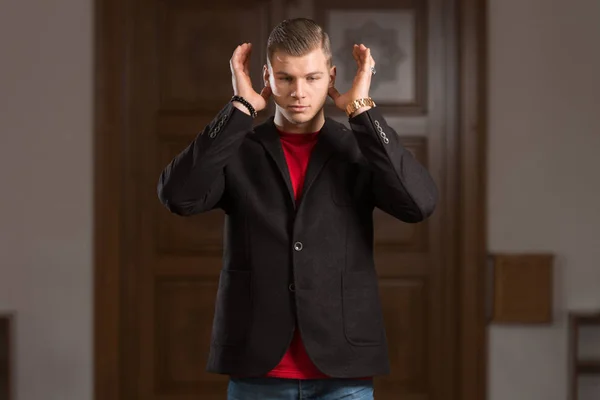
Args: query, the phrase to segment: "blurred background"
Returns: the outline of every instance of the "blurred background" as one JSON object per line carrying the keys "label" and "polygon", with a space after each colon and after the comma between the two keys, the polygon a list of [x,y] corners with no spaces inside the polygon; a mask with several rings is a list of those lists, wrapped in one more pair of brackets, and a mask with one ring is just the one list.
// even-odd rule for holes
{"label": "blurred background", "polygon": [[[86,400],[94,398],[94,373],[107,380],[98,382],[97,399],[221,399],[225,380],[203,373],[218,272],[222,215],[217,212],[184,222],[161,209],[155,194],[156,180],[163,166],[206,125],[231,96],[228,60],[237,43],[256,42],[252,71],[258,87],[267,34],[277,21],[288,16],[310,16],[323,23],[331,36],[342,90],[353,77],[344,49],[357,40],[372,46],[379,80],[371,93],[413,154],[426,163],[443,191],[442,206],[427,224],[406,227],[377,213],[378,262],[394,371],[377,383],[381,399],[415,399],[565,400],[576,385],[579,399],[600,399],[600,328],[585,325],[577,342],[588,363],[572,368],[569,315],[600,310],[600,179],[594,177],[600,170],[600,0],[488,0],[482,9],[485,15],[479,64],[486,71],[472,110],[483,104],[484,125],[472,126],[486,141],[474,142],[479,163],[466,158],[471,136],[461,136],[461,104],[474,88],[459,85],[459,75],[469,83],[469,71],[460,67],[457,9],[451,1],[235,1],[209,5],[191,1],[128,1],[126,6],[107,5],[99,29],[108,48],[95,48],[93,0],[1,0],[0,11],[0,314],[12,322],[0,324],[1,390],[10,387],[13,400]],[[475,251],[491,255],[469,287],[478,296],[465,296],[462,284],[470,276],[462,266],[467,237],[483,241]],[[485,321],[485,338],[474,336],[470,350],[465,321]],[[463,197],[479,171],[483,173],[482,196]],[[94,287],[111,291],[99,294],[102,323],[94,327]],[[483,361],[478,368],[460,369],[469,355]],[[94,365],[94,332],[103,362]],[[103,151],[94,148],[95,135],[102,135]],[[111,208],[98,211],[99,221],[94,222],[95,203]],[[94,171],[103,171],[95,191]],[[482,236],[466,230],[483,226]],[[94,268],[98,269],[101,282],[94,282]],[[481,313],[476,317],[461,314],[469,310]],[[107,191],[114,184],[119,193]]]}

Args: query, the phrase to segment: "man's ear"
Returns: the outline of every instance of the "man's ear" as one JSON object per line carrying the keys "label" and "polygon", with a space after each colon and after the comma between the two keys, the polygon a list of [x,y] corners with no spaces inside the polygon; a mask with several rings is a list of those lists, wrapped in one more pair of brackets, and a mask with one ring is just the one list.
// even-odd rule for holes
{"label": "man's ear", "polygon": [[336,77],[337,69],[336,71],[336,66],[333,66],[330,68],[329,75],[330,78],[329,87],[334,87],[335,85]]}
{"label": "man's ear", "polygon": [[263,82],[265,87],[269,87],[270,85],[269,80],[270,76],[267,64],[265,64],[263,68]]}

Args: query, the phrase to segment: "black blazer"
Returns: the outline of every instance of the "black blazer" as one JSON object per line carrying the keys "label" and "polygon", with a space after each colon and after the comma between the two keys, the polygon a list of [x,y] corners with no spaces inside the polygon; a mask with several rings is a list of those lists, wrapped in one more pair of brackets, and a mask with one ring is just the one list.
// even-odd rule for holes
{"label": "black blazer", "polygon": [[278,364],[289,345],[295,329],[299,329],[308,354],[319,369],[333,377],[364,377],[390,373],[387,346],[373,257],[373,208],[377,207],[403,221],[417,223],[431,215],[437,202],[437,189],[430,175],[401,144],[395,131],[389,127],[376,107],[349,120],[351,130],[327,117],[310,159],[300,200],[296,206],[285,158],[272,117],[253,129],[252,118],[228,103],[188,147],[167,165],[158,181],[158,194],[161,202],[173,213],[184,216],[200,213],[219,207],[225,211],[223,268],[220,277],[207,371],[233,375],[258,376],[266,373]]}

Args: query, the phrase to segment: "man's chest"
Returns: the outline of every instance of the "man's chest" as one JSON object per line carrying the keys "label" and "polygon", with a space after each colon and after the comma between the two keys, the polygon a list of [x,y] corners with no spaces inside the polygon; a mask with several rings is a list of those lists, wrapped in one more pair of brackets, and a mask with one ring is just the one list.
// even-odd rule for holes
{"label": "man's chest", "polygon": [[297,210],[303,202],[310,202],[311,207],[328,208],[328,206],[347,207],[361,203],[368,196],[369,186],[369,171],[361,162],[360,158],[347,151],[329,151],[325,158],[317,146],[308,149],[286,148],[285,144],[280,144],[276,150],[268,151],[258,143],[247,146],[242,146],[235,160],[229,164],[226,170],[226,190],[237,199],[243,199],[246,211],[257,211],[265,216],[271,213],[293,211]]}

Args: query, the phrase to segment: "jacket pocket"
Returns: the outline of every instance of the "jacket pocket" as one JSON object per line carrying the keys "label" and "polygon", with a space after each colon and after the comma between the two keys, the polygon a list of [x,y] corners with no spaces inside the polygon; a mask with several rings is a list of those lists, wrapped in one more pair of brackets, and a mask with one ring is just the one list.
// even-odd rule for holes
{"label": "jacket pocket", "polygon": [[220,276],[218,291],[216,296],[215,311],[212,332],[212,343],[215,345],[228,346],[241,344],[245,340],[250,327],[252,308],[251,283],[251,271],[226,270],[222,270]]}
{"label": "jacket pocket", "polygon": [[347,341],[356,346],[360,346],[381,345],[384,339],[384,330],[382,313],[377,285],[377,279],[374,271],[368,270],[369,271],[351,272],[345,272],[342,276],[342,292],[344,329]]}

